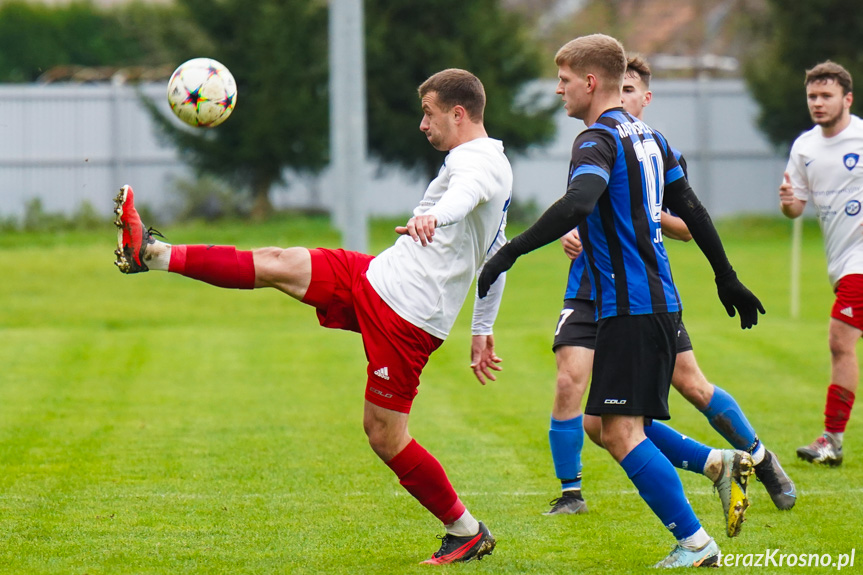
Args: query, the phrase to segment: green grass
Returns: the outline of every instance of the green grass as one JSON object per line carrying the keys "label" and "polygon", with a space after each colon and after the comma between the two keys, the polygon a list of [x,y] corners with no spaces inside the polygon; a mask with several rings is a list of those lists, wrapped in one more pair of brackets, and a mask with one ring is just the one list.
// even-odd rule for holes
{"label": "green grass", "polygon": [[[125,278],[112,266],[113,227],[61,235],[7,234],[0,241],[0,573],[428,573],[434,569],[416,564],[436,549],[440,525],[406,493],[368,447],[361,425],[365,363],[358,335],[319,328],[312,310],[272,291],[236,293],[159,272]],[[488,524],[499,540],[496,552],[484,562],[442,568],[446,573],[599,573],[640,571],[666,554],[674,543],[611,458],[593,445],[584,447],[585,494],[592,512],[585,516],[548,518],[540,514],[558,491],[546,440],[555,373],[550,338],[560,307],[567,264],[556,245],[521,259],[511,273],[495,336],[505,367],[497,382],[482,388],[468,369],[470,304],[426,370],[411,419],[411,433],[442,461],[468,509]],[[748,520],[739,539],[725,539],[719,502],[704,477],[680,472],[695,511],[726,553],[849,553],[859,540],[863,500],[859,415],[852,419],[846,439],[847,462],[839,469],[823,469],[796,462],[793,450],[820,432],[829,365],[826,330],[831,298],[818,229],[807,224],[804,244],[801,318],[789,318],[788,281],[790,223],[783,220],[730,220],[719,223],[727,250],[742,280],[761,298],[768,312],[754,330],[741,331],[719,304],[708,265],[694,244],[668,243],[686,309],[684,317],[706,376],[735,395],[768,447],[776,451],[799,487],[800,501],[792,512],[777,512],[760,485],[754,483]],[[273,245],[337,246],[340,238],[320,219],[287,218],[264,224],[189,225],[163,230],[174,243],[233,243],[245,248]],[[698,439],[721,447],[722,439],[676,394],[671,398],[672,425]],[[391,243],[393,222],[377,222],[372,233],[374,253]]]}

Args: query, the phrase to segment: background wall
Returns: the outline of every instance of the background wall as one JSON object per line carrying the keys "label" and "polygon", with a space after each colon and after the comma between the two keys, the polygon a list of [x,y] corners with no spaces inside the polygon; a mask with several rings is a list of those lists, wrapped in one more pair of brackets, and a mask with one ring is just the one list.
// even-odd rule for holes
{"label": "background wall", "polygon": [[[158,213],[170,214],[173,180],[193,177],[174,148],[158,137],[147,112],[137,99],[142,95],[156,99],[169,114],[162,84],[145,85],[137,89],[126,85],[55,85],[0,85],[0,217],[21,217],[27,202],[38,197],[46,211],[72,213],[86,200],[100,211],[110,209],[110,199],[125,182],[134,186],[143,203]],[[657,80],[652,83],[654,98],[645,115],[647,123],[664,133],[686,157],[692,186],[715,217],[745,213],[777,214],[777,190],[786,161],[786,154],[775,151],[755,127],[756,106],[741,80]],[[516,201],[533,201],[544,208],[564,192],[571,142],[584,127],[580,121],[567,118],[561,108],[556,139],[548,145],[512,159],[515,173],[514,190]],[[398,215],[411,211],[428,183],[422,175],[369,164],[369,211],[371,215]],[[314,178],[285,174],[288,185],[273,191],[275,206],[330,210],[338,200],[326,172]],[[554,97],[555,81],[541,82],[540,90]]]}

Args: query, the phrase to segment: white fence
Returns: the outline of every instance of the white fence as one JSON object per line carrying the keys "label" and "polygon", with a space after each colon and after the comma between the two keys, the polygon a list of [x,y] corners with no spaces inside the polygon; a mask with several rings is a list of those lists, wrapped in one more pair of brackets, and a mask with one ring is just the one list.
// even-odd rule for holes
{"label": "white fence", "polygon": [[[119,85],[0,85],[0,218],[21,216],[28,201],[38,198],[47,212],[72,213],[85,201],[108,214],[111,206],[110,199],[121,184],[132,183],[142,201],[156,212],[167,211],[174,179],[191,175],[172,145],[159,139],[134,87]],[[786,157],[773,151],[753,124],[757,109],[740,80],[710,80],[706,81],[653,81],[654,100],[646,113],[647,122],[664,133],[687,158],[692,185],[714,216],[744,213],[777,213],[777,191]],[[569,119],[561,112],[557,117],[558,133],[552,144],[512,158],[515,172],[515,198],[520,201],[535,200],[541,207],[549,204],[563,193],[572,139],[584,127],[580,121]],[[397,170],[381,170],[379,166],[369,165],[369,214],[392,215],[408,213],[415,205],[428,183]],[[274,191],[274,202],[280,207],[309,207],[328,209],[336,202],[326,173],[314,178],[286,176],[290,185]],[[165,102],[163,85],[143,85],[140,91],[159,102]],[[555,82],[541,82],[542,88],[553,94]]]}

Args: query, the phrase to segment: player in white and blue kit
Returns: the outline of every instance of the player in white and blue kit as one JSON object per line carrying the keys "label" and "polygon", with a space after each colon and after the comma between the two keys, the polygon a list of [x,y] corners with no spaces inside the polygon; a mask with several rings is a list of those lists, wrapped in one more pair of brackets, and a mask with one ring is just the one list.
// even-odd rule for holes
{"label": "player in white and blue kit", "polygon": [[837,466],[843,462],[843,436],[851,414],[859,381],[859,371],[856,346],[863,333],[863,235],[861,229],[863,198],[863,120],[849,112],[853,99],[851,74],[836,62],[826,61],[806,71],[805,82],[808,107],[815,126],[800,136],[793,144],[780,192],[780,208],[789,219],[799,217],[810,200],[817,212],[824,238],[829,280],[836,295],[829,326],[829,344],[831,355],[831,377],[825,404],[824,432],[810,444],[797,449],[798,457],[808,462]]}

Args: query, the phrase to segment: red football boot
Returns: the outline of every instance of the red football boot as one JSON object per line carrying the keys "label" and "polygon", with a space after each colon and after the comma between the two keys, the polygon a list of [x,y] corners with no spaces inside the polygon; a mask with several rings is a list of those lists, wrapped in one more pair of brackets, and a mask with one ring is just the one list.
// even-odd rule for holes
{"label": "red football boot", "polygon": [[114,199],[116,218],[114,222],[118,229],[118,244],[115,254],[117,258],[115,262],[121,272],[127,274],[145,272],[150,270],[144,262],[144,255],[147,245],[155,242],[151,235],[162,236],[157,230],[145,228],[134,205],[134,193],[132,187],[125,184]]}

